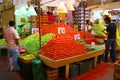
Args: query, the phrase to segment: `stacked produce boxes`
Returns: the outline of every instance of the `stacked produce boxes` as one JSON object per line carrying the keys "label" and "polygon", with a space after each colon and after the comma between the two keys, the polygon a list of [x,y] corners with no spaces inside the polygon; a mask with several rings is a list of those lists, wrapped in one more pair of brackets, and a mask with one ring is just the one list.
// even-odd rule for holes
{"label": "stacked produce boxes", "polygon": [[116,62],[114,68],[114,80],[120,80],[120,60]]}

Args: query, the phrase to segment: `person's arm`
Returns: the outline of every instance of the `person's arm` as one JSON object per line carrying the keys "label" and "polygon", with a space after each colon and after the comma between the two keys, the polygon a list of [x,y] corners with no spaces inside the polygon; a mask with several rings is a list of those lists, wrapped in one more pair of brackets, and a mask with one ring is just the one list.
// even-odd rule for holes
{"label": "person's arm", "polygon": [[19,38],[20,38],[16,30],[15,29],[14,34],[16,45],[19,45]]}
{"label": "person's arm", "polygon": [[15,39],[16,45],[19,45],[19,39]]}

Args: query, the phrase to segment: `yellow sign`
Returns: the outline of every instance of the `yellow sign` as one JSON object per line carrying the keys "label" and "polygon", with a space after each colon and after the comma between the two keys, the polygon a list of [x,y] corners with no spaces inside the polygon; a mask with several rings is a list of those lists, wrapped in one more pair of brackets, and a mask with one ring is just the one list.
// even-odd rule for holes
{"label": "yellow sign", "polygon": [[66,13],[60,13],[59,15],[59,19],[62,20],[66,20]]}

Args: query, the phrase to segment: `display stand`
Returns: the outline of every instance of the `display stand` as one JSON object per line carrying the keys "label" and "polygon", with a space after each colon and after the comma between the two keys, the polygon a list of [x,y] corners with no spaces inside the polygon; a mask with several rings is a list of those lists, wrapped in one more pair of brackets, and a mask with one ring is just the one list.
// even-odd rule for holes
{"label": "display stand", "polygon": [[58,68],[64,66],[65,66],[65,78],[68,80],[69,78],[69,64],[84,60],[91,58],[94,58],[94,68],[96,66],[97,62],[97,60],[98,56],[103,54],[105,49],[101,49],[101,50],[92,51],[87,53],[88,54],[79,55],[71,57],[70,57],[63,59],[57,60],[55,61],[45,56],[40,54],[39,56],[42,61],[43,59],[44,64],[52,68]]}

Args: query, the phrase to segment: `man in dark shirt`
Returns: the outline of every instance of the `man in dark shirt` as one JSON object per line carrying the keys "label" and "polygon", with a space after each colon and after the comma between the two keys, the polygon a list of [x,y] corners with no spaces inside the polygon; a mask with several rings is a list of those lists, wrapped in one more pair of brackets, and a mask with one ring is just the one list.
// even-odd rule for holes
{"label": "man in dark shirt", "polygon": [[107,25],[107,37],[108,35],[107,39],[105,43],[105,46],[106,50],[105,48],[104,61],[107,62],[108,62],[108,56],[109,48],[111,47],[110,57],[113,63],[114,62],[116,61],[116,24],[115,23],[111,23],[111,19],[109,17],[105,17],[104,20]]}

